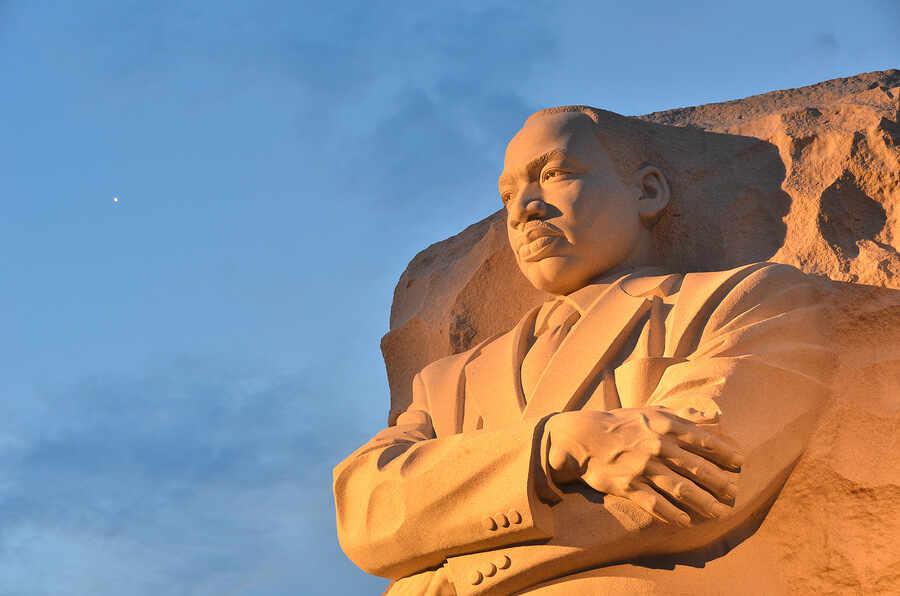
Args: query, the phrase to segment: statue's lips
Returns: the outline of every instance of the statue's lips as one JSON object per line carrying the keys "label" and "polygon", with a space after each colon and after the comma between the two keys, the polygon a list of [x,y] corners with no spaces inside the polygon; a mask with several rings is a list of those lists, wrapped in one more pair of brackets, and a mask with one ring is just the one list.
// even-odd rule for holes
{"label": "statue's lips", "polygon": [[547,223],[539,221],[526,223],[524,233],[524,244],[521,244],[517,250],[518,256],[521,261],[530,262],[539,260],[545,257],[551,251],[554,244],[563,236],[562,232]]}
{"label": "statue's lips", "polygon": [[521,261],[530,262],[539,260],[546,256],[546,253],[550,252],[552,246],[558,238],[557,236],[542,236],[531,242],[520,246],[518,250],[518,256]]}

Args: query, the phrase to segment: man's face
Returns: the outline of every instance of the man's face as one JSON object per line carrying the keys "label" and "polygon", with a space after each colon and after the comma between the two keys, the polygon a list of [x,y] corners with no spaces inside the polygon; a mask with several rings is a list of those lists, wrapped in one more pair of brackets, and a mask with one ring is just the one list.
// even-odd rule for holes
{"label": "man's face", "polygon": [[509,239],[520,269],[536,288],[558,295],[565,295],[583,287],[599,275],[638,265],[648,237],[639,217],[638,205],[642,193],[636,184],[627,189],[617,176],[614,165],[594,132],[589,117],[576,111],[543,116],[527,124],[517,133],[508,146],[499,186],[501,197],[506,207]]}

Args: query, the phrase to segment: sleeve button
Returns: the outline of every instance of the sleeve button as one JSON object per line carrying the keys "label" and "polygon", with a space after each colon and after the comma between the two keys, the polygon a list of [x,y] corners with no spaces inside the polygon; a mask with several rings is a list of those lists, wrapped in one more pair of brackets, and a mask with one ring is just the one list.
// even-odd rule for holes
{"label": "sleeve button", "polygon": [[482,524],[484,528],[490,531],[496,530],[498,526],[494,519],[489,516],[485,516],[482,520]]}
{"label": "sleeve button", "polygon": [[497,571],[497,567],[492,563],[487,563],[482,566],[482,572],[485,577],[490,577],[494,575]]}
{"label": "sleeve button", "polygon": [[510,521],[514,524],[520,524],[522,521],[522,516],[518,511],[514,510],[510,510],[507,515]]}
{"label": "sleeve button", "polygon": [[511,561],[509,557],[504,555],[498,562],[497,566],[501,569],[506,569],[510,567],[511,563]]}
{"label": "sleeve button", "polygon": [[496,518],[497,524],[501,527],[508,527],[509,525],[509,521],[505,515],[501,513],[495,516]]}
{"label": "sleeve button", "polygon": [[477,585],[481,583],[483,579],[482,573],[476,570],[470,574],[468,578],[471,585]]}

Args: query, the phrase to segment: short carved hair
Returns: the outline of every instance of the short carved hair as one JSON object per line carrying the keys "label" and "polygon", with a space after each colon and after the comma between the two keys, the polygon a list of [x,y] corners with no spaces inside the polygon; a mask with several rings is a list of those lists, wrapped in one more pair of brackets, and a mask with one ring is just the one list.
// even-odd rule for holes
{"label": "short carved hair", "polygon": [[567,112],[579,112],[589,117],[594,122],[594,131],[612,161],[620,181],[627,186],[635,172],[642,167],[649,165],[655,166],[668,175],[667,161],[663,157],[654,124],[627,117],[608,111],[588,106],[578,105],[568,105],[541,110],[528,117],[525,124],[543,116]]}

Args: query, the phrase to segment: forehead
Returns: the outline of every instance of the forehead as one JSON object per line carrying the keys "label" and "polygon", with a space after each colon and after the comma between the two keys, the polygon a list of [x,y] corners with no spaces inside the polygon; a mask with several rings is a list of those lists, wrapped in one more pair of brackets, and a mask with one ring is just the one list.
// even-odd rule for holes
{"label": "forehead", "polygon": [[550,151],[561,150],[588,160],[605,161],[609,159],[594,130],[594,122],[586,115],[579,112],[563,112],[540,117],[528,123],[513,137],[507,148],[504,165],[504,176],[514,175],[524,168],[530,161]]}

